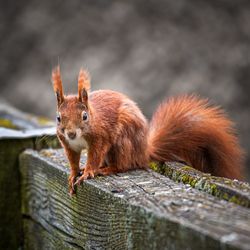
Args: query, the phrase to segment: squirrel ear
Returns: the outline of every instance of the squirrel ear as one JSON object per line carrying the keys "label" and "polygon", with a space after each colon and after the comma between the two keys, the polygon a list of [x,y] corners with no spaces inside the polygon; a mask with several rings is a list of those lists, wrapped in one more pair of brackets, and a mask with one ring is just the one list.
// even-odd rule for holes
{"label": "squirrel ear", "polygon": [[52,74],[52,80],[54,91],[56,95],[57,99],[57,103],[58,107],[61,105],[64,100],[64,97],[62,83],[60,72],[60,68],[59,65],[53,69]]}
{"label": "squirrel ear", "polygon": [[90,77],[89,73],[85,70],[81,69],[79,73],[78,80],[78,95],[79,101],[83,102],[83,103],[87,104],[88,100],[88,93],[90,90]]}

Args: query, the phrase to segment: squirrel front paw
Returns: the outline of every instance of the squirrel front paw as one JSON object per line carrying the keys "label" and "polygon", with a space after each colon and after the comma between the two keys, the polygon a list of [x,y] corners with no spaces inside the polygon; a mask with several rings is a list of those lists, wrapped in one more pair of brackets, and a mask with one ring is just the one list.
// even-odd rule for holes
{"label": "squirrel front paw", "polygon": [[85,180],[90,179],[95,177],[95,174],[96,172],[93,168],[87,167],[85,169],[84,167],[83,173],[77,180],[74,184],[77,185],[75,184],[79,185]]}
{"label": "squirrel front paw", "polygon": [[70,195],[76,194],[75,193],[75,183],[76,179],[79,174],[74,172],[72,172],[69,177],[68,179],[69,187],[69,191]]}

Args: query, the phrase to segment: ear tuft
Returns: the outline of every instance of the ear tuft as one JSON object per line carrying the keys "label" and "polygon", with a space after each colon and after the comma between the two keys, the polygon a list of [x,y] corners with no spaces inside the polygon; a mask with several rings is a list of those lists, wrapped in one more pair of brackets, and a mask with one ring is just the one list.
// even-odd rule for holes
{"label": "ear tuft", "polygon": [[88,72],[88,71],[81,69],[79,73],[78,80],[78,95],[79,101],[86,103],[87,103],[88,99],[88,93],[90,90],[90,76]]}
{"label": "ear tuft", "polygon": [[63,101],[64,101],[64,97],[62,83],[60,71],[60,67],[59,65],[53,69],[52,74],[52,80],[54,91],[56,95],[57,99],[57,102],[58,108]]}

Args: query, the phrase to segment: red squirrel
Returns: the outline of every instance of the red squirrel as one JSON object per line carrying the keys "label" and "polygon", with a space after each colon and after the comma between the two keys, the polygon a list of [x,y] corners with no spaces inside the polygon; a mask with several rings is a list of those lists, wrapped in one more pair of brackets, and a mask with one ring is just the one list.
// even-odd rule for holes
{"label": "red squirrel", "polygon": [[[186,95],[178,97],[173,97],[163,102],[157,109],[149,123],[136,104],[122,93],[109,90],[101,90],[90,92],[90,77],[86,71],[80,70],[78,81],[78,95],[64,95],[59,65],[52,71],[52,81],[57,100],[57,135],[67,155],[71,169],[69,178],[70,194],[75,193],[75,184],[80,184],[85,180],[99,175],[108,175],[139,168],[146,169],[151,161],[163,162],[168,161],[174,161],[183,162],[201,171],[211,173],[212,175],[238,179],[242,179],[242,166],[243,152],[236,137],[232,122],[226,116],[221,108],[210,105],[207,99],[202,99],[194,95]],[[82,174],[79,165],[80,156],[83,148],[87,148],[87,162]]]}

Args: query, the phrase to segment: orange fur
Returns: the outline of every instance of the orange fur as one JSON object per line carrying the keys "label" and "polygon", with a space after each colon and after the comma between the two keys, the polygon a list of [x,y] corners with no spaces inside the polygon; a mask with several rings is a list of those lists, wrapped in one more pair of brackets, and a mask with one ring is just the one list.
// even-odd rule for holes
{"label": "orange fur", "polygon": [[[148,167],[149,161],[154,160],[162,162],[167,161],[179,161],[184,162],[202,171],[231,178],[242,178],[242,151],[235,135],[232,122],[226,117],[220,108],[210,106],[207,100],[200,99],[195,96],[184,96],[176,98],[171,98],[161,104],[154,115],[150,125],[136,104],[126,96],[120,93],[108,90],[101,90],[88,93],[90,86],[90,79],[87,73],[81,70],[79,74],[78,85],[78,96],[64,96],[63,102],[58,107],[58,113],[60,117],[57,127],[58,137],[62,144],[71,166],[71,174],[69,178],[70,192],[74,193],[75,182],[79,184],[85,179],[93,177],[98,174],[107,175],[112,173],[123,172],[133,169]],[[79,159],[83,146],[87,145],[88,155],[87,162],[82,175],[76,180],[80,172]],[[56,84],[55,92],[61,84]],[[73,134],[75,138],[69,138]]]}
{"label": "orange fur", "polygon": [[189,96],[188,95],[175,98],[171,98],[160,105],[154,115],[150,124],[150,128],[148,146],[149,144],[148,152],[152,160],[161,161],[183,161],[197,169],[206,172],[212,173],[213,175],[241,179],[242,177],[242,159],[243,154],[241,149],[233,127],[233,123],[226,117],[222,109],[209,105],[208,100],[199,98],[193,95]]}
{"label": "orange fur", "polygon": [[89,73],[85,70],[81,69],[79,73],[78,80],[78,96],[80,101],[84,101],[86,104],[87,100],[87,94],[90,90],[90,77]]}
{"label": "orange fur", "polygon": [[60,68],[58,65],[52,72],[52,79],[54,91],[56,95],[57,99],[57,102],[58,106],[64,101],[64,97],[62,83],[60,72]]}

